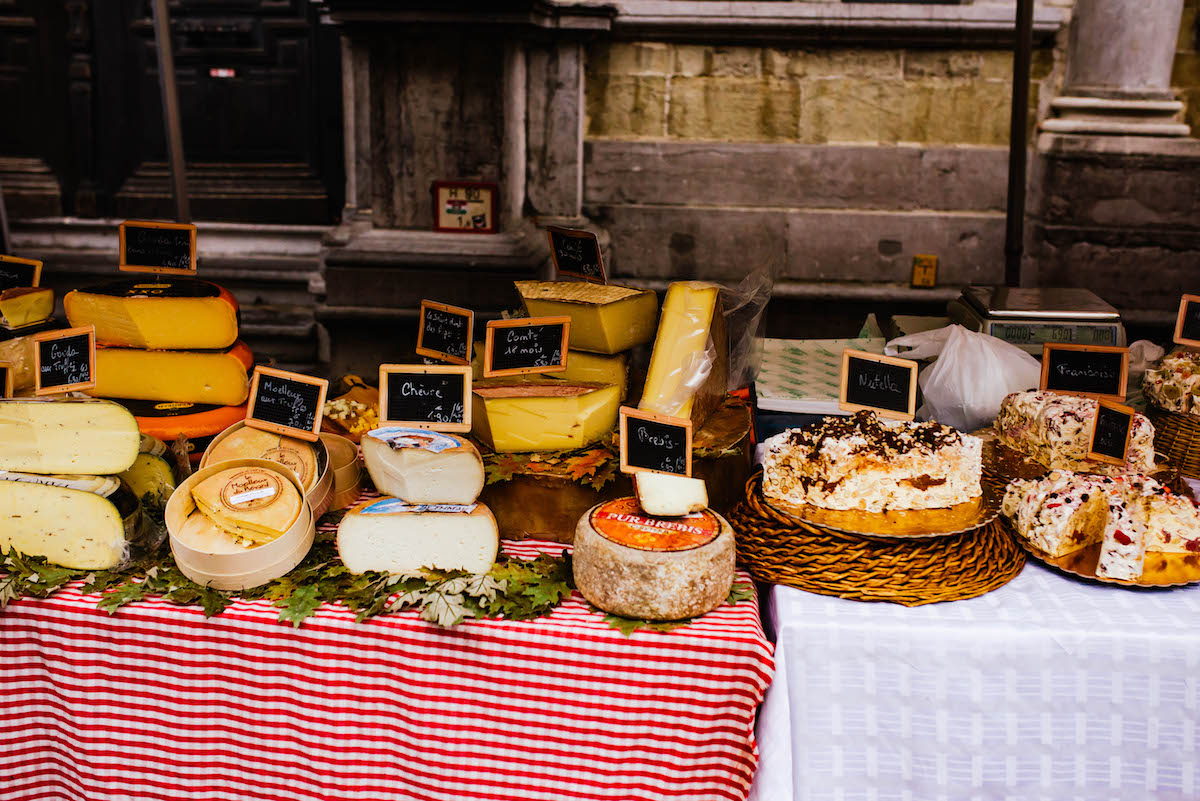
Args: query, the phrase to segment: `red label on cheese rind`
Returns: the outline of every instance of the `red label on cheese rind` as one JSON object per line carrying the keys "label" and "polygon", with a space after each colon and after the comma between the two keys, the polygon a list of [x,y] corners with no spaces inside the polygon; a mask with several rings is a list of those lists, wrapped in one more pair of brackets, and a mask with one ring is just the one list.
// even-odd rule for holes
{"label": "red label on cheese rind", "polygon": [[647,516],[633,497],[610,501],[598,507],[591,513],[590,524],[600,535],[617,544],[641,550],[667,552],[690,550],[707,544],[717,538],[721,531],[721,523],[711,511],[705,511],[678,518],[659,518]]}

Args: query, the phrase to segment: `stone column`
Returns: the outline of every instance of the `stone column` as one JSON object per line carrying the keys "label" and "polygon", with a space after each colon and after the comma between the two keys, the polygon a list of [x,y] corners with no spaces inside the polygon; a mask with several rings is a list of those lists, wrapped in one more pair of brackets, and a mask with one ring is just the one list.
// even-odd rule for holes
{"label": "stone column", "polygon": [[1189,128],[1176,119],[1183,106],[1170,90],[1170,77],[1184,0],[1077,0],[1067,56],[1067,69],[1064,92],[1050,103],[1056,116],[1043,122],[1043,130],[1053,133],[1168,136],[1188,136]]}

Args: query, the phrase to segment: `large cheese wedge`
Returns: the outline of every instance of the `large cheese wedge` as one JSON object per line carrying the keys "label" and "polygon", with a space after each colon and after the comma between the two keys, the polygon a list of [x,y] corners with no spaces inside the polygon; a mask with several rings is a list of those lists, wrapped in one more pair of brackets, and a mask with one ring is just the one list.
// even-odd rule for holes
{"label": "large cheese wedge", "polygon": [[210,283],[191,279],[147,275],[141,278],[119,281],[89,289],[72,291],[64,297],[64,307],[71,326],[95,325],[97,343],[136,348],[188,350],[229,348],[237,338],[237,302],[228,291]]}
{"label": "large cheese wedge", "polygon": [[541,379],[523,378],[519,379],[487,379],[473,384],[472,433],[496,452],[520,452],[566,450],[581,448],[598,440],[615,427],[620,399],[619,386]]}
{"label": "large cheese wedge", "polygon": [[590,603],[607,612],[637,619],[676,620],[698,616],[722,604],[728,597],[735,573],[735,546],[733,530],[722,517],[709,509],[680,518],[658,518],[646,515],[632,496],[605,502],[594,507],[581,518],[575,532],[572,562],[576,586]]}
{"label": "large cheese wedge", "polygon": [[13,365],[13,389],[15,393],[35,388],[35,342],[32,335],[16,337],[0,342],[0,362],[6,362]]}
{"label": "large cheese wedge", "polygon": [[673,474],[638,472],[633,474],[636,497],[643,511],[651,516],[682,516],[702,511],[708,507],[709,502],[705,483],[702,479]]}
{"label": "large cheese wedge", "polygon": [[0,325],[10,328],[17,328],[37,324],[52,317],[54,306],[54,294],[52,289],[43,287],[31,287],[29,288],[13,288],[0,292]]}
{"label": "large cheese wedge", "polygon": [[620,400],[624,401],[627,396],[628,362],[628,355],[624,353],[609,355],[579,351],[569,348],[566,369],[559,373],[546,374],[550,377],[570,381],[617,385],[620,390]]}
{"label": "large cheese wedge", "polygon": [[21,553],[44,557],[52,563],[73,569],[106,570],[120,566],[126,560],[129,539],[134,535],[126,526],[135,526],[140,516],[124,515],[111,500],[88,491],[17,481],[0,481],[0,551],[14,548]]}
{"label": "large cheese wedge", "polygon": [[139,451],[140,434],[133,416],[120,405],[108,401],[64,399],[50,401],[17,399],[0,401],[0,469],[45,474],[113,474],[122,472],[132,465]]}
{"label": "large cheese wedge", "polygon": [[248,347],[240,341],[225,352],[160,351],[125,348],[98,348],[96,355],[96,387],[91,392],[99,397],[234,406],[246,401],[249,389],[247,371],[253,367],[253,357]]}
{"label": "large cheese wedge", "polygon": [[240,467],[221,471],[198,483],[192,490],[192,496],[198,509],[215,524],[235,537],[257,543],[269,542],[283,535],[299,517],[303,500],[294,484],[278,472],[255,467]]}
{"label": "large cheese wedge", "polygon": [[338,526],[337,543],[339,556],[350,571],[356,574],[371,570],[400,574],[415,574],[422,568],[466,571],[473,574],[487,573],[494,564],[499,545],[497,523],[486,505],[475,503],[463,506],[413,505],[396,498],[386,497],[360,504],[347,512]]}
{"label": "large cheese wedge", "polygon": [[156,438],[166,443],[173,443],[181,437],[186,437],[190,460],[197,465],[216,436],[234,424],[245,419],[247,405],[229,406],[163,401],[145,401],[124,399],[119,403],[132,412],[142,433]]}
{"label": "large cheese wedge", "polygon": [[515,285],[529,315],[534,317],[563,315],[571,317],[570,346],[575,349],[614,355],[648,341],[653,337],[658,308],[656,295],[650,291],[614,285],[567,282],[517,281]]}
{"label": "large cheese wedge", "polygon": [[699,427],[722,402],[726,391],[727,373],[727,346],[718,286],[712,283],[689,281],[672,283],[667,290],[640,408],[652,412],[691,419],[695,428]]}
{"label": "large cheese wedge", "polygon": [[317,455],[314,445],[305,441],[270,432],[244,426],[231,432],[208,448],[206,465],[234,459],[251,458],[264,459],[284,465],[294,473],[307,493],[317,481]]}
{"label": "large cheese wedge", "polygon": [[476,500],[484,484],[484,471],[481,458],[476,448],[465,439],[449,434],[418,429],[395,427],[386,427],[369,431],[361,441],[365,464],[375,486],[380,492],[414,504],[470,504]]}

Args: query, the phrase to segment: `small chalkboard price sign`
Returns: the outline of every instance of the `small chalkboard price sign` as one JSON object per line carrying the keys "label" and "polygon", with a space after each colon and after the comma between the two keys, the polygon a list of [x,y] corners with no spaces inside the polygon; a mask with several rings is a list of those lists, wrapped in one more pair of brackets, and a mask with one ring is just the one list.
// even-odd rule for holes
{"label": "small chalkboard price sign", "polygon": [[1090,444],[1087,458],[1098,461],[1124,466],[1135,412],[1131,407],[1102,400],[1099,404],[1089,440]]}
{"label": "small chalkboard price sign", "polygon": [[560,372],[566,370],[570,323],[570,318],[566,316],[491,321],[487,324],[484,359],[484,377],[491,377],[523,374]]}
{"label": "small chalkboard price sign", "polygon": [[839,402],[839,408],[846,411],[870,410],[885,418],[910,421],[915,418],[917,378],[918,364],[914,361],[849,349],[843,350]]}
{"label": "small chalkboard price sign", "polygon": [[40,285],[40,278],[43,265],[43,261],[0,255],[0,291],[22,287],[36,287]]}
{"label": "small chalkboard price sign", "polygon": [[0,397],[9,398],[13,397],[14,383],[14,365],[9,362],[0,362],[0,393]]}
{"label": "small chalkboard price sign", "polygon": [[119,225],[119,267],[120,271],[189,275],[196,275],[196,226],[188,224],[141,221],[128,220]]}
{"label": "small chalkboard price sign", "polygon": [[96,384],[95,331],[94,326],[90,325],[71,329],[45,332],[34,336],[35,348],[35,395],[46,395],[93,388]]}
{"label": "small chalkboard price sign", "polygon": [[607,284],[607,279],[600,248],[596,234],[587,231],[555,227],[549,227],[547,231],[553,260],[558,274],[582,278],[594,283]]}
{"label": "small chalkboard price sign", "polygon": [[256,367],[250,387],[250,396],[245,422],[247,426],[309,441],[318,441],[328,384],[327,380],[267,367]]}
{"label": "small chalkboard price sign", "polygon": [[471,404],[472,382],[470,366],[384,364],[380,366],[379,376],[381,423],[449,432],[465,432],[471,429]]}
{"label": "small chalkboard price sign", "polygon": [[469,365],[474,333],[474,312],[468,309],[422,300],[416,350],[417,354],[460,365]]}
{"label": "small chalkboard price sign", "polygon": [[646,472],[666,473],[690,476],[692,469],[692,420],[643,411],[627,407],[621,407],[619,413],[620,470],[625,473]]}
{"label": "small chalkboard price sign", "polygon": [[1181,299],[1174,335],[1174,343],[1200,349],[1200,295],[1188,295],[1184,294]]}
{"label": "small chalkboard price sign", "polygon": [[1118,402],[1123,401],[1126,395],[1129,355],[1128,348],[1107,346],[1089,346],[1058,343],[1052,344],[1048,343],[1043,346],[1042,370],[1040,384],[1041,390],[1112,400]]}

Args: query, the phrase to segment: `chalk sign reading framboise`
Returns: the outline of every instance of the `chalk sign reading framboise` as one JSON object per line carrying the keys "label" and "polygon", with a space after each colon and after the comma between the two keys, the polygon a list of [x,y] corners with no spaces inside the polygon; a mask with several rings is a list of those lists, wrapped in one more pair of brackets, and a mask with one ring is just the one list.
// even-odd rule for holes
{"label": "chalk sign reading framboise", "polygon": [[470,366],[385,364],[380,366],[379,376],[381,425],[396,425],[448,432],[465,432],[471,429],[471,405],[472,379]]}
{"label": "chalk sign reading framboise", "polygon": [[839,400],[839,408],[846,411],[870,410],[885,418],[912,421],[915,417],[917,378],[917,365],[915,361],[850,349],[843,350]]}
{"label": "chalk sign reading framboise", "polygon": [[622,406],[619,411],[619,434],[620,470],[625,473],[646,472],[656,472],[690,476],[692,467],[692,420],[643,411]]}
{"label": "chalk sign reading framboise", "polygon": [[58,331],[51,331],[34,335],[35,349],[35,395],[45,395],[94,388],[96,383],[95,332],[93,325]]}
{"label": "chalk sign reading framboise", "polygon": [[247,426],[309,441],[318,441],[328,380],[266,367],[256,367],[250,389],[250,398],[245,421]]}
{"label": "chalk sign reading framboise", "polygon": [[1044,345],[1040,389],[1050,391],[1112,400],[1118,402],[1123,401],[1126,395],[1129,354],[1128,348],[1105,346],[1088,346],[1057,343]]}
{"label": "chalk sign reading framboise", "polygon": [[559,316],[493,321],[487,323],[484,359],[484,377],[491,377],[524,374],[561,372],[566,369],[570,326],[570,317]]}

